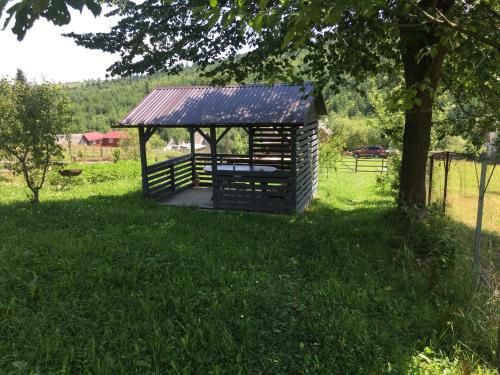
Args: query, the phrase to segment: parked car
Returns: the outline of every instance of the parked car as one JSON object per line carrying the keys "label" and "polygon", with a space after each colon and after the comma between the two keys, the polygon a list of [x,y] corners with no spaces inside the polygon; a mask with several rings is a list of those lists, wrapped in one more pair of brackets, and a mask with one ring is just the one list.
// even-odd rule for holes
{"label": "parked car", "polygon": [[361,148],[352,151],[353,158],[368,157],[381,158],[379,157],[385,158],[390,155],[390,151],[383,148],[384,147],[378,146],[369,146]]}

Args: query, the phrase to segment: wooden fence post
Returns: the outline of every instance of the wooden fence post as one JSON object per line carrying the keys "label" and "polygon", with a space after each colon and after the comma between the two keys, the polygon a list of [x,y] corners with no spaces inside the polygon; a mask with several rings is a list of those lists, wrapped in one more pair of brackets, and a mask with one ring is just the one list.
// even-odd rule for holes
{"label": "wooden fence post", "polygon": [[433,173],[434,159],[433,155],[430,156],[429,171],[429,178],[428,185],[429,183],[428,190],[428,205],[431,205],[432,188],[433,178]]}
{"label": "wooden fence post", "polygon": [[357,173],[358,169],[358,159],[360,158],[355,158],[355,173]]}
{"label": "wooden fence post", "polygon": [[447,194],[448,176],[450,164],[450,153],[448,150],[446,153],[446,157],[444,166],[445,170],[444,188],[443,201],[443,213],[445,213],[446,209]]}

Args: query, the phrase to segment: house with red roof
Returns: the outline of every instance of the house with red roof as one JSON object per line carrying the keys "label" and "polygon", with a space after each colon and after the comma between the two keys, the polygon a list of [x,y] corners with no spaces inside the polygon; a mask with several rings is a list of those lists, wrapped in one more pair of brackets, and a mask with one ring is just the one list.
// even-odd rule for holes
{"label": "house with red roof", "polygon": [[87,144],[88,145],[101,145],[102,141],[103,134],[99,132],[87,132],[89,133],[84,133],[83,137],[84,137]]}
{"label": "house with red roof", "polygon": [[128,139],[130,135],[126,132],[122,131],[110,131],[110,132],[103,134],[102,141],[102,146],[113,147],[118,147],[121,139]]}
{"label": "house with red roof", "polygon": [[128,139],[129,137],[128,133],[123,131],[111,131],[107,133],[93,132],[86,133],[83,135],[85,139],[89,145],[96,145],[106,147],[118,147],[121,139]]}

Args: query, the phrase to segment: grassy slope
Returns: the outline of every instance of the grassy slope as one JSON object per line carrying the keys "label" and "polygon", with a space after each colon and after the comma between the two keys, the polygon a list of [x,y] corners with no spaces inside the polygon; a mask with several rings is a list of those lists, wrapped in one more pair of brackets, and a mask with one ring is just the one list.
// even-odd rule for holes
{"label": "grassy slope", "polygon": [[188,373],[381,373],[391,369],[400,374],[416,357],[410,357],[428,345],[449,351],[459,340],[491,361],[491,346],[494,334],[486,327],[471,328],[483,311],[475,307],[468,290],[460,284],[451,282],[431,293],[425,290],[425,277],[405,274],[394,257],[401,240],[398,218],[390,200],[374,193],[374,175],[343,172],[322,177],[319,197],[309,212],[302,216],[226,213],[159,206],[140,197],[137,164],[120,165],[137,170],[111,182],[75,186],[63,191],[45,188],[41,209],[36,213],[27,204],[21,188],[0,181],[0,349],[0,370],[37,369],[42,373],[66,372],[81,373],[176,373],[186,369]]}

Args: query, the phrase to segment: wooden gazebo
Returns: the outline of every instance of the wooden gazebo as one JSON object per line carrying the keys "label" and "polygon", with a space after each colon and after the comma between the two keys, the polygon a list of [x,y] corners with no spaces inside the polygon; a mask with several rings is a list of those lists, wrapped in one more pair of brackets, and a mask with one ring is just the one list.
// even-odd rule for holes
{"label": "wooden gazebo", "polygon": [[[272,212],[302,212],[308,205],[317,189],[318,179],[318,116],[327,114],[322,95],[313,95],[313,85],[279,85],[251,85],[216,87],[160,87],[151,92],[117,127],[122,128],[138,128],[142,173],[142,187],[145,196],[166,202],[174,196],[189,189],[204,189],[209,195],[209,206],[218,209],[230,209]],[[190,136],[190,152],[182,156],[148,165],[146,151],[146,143],[158,128],[187,128]],[[236,127],[244,129],[248,135],[248,153],[244,155],[220,153],[216,147],[229,130]],[[195,132],[200,133],[210,146],[210,152],[200,152],[195,149]]]}

